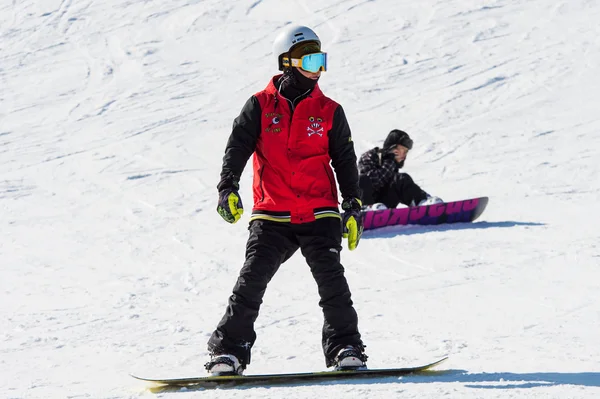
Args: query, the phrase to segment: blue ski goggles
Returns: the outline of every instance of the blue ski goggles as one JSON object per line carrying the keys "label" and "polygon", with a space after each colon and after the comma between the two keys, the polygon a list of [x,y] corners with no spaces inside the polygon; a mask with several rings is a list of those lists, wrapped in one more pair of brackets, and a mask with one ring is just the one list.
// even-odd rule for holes
{"label": "blue ski goggles", "polygon": [[[298,67],[306,71],[315,73],[319,71],[327,71],[327,53],[314,53],[312,54],[308,54],[303,56],[299,59],[291,58],[291,67]],[[290,67],[290,59],[284,56],[283,61],[283,67]]]}

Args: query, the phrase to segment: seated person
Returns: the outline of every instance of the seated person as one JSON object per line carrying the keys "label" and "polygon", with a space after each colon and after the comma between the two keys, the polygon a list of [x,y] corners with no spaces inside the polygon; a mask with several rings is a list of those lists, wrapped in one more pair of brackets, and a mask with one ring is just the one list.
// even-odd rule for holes
{"label": "seated person", "polygon": [[363,193],[362,198],[363,206],[368,206],[372,209],[396,208],[400,203],[407,206],[428,205],[444,202],[439,198],[431,196],[419,187],[408,174],[399,172],[403,166],[408,153],[413,146],[413,141],[406,132],[394,128],[388,135],[384,142],[382,149],[376,147],[362,154],[358,163],[360,187]]}

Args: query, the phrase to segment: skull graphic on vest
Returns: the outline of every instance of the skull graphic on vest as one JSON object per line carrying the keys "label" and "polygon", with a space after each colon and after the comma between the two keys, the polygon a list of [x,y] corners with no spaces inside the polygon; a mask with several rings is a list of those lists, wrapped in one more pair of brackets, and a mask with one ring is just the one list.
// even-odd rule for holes
{"label": "skull graphic on vest", "polygon": [[309,124],[307,127],[307,131],[308,137],[309,137],[316,134],[322,138],[324,129],[322,125],[323,119],[319,117],[315,117],[311,116],[307,119],[309,120]]}

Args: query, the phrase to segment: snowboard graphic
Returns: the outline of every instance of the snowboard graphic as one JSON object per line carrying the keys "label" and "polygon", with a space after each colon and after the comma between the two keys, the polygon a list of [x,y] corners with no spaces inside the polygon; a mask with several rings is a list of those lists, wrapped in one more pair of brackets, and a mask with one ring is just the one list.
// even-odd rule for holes
{"label": "snowboard graphic", "polygon": [[380,210],[367,210],[362,212],[363,217],[364,231],[371,230],[383,227],[401,225],[436,225],[446,223],[460,223],[471,222],[477,219],[485,209],[488,203],[488,197],[481,197],[472,199],[429,205],[404,208],[400,208]]}
{"label": "snowboard graphic", "polygon": [[150,390],[156,393],[178,390],[183,387],[187,387],[195,389],[204,388],[231,387],[235,387],[243,385],[270,386],[278,384],[282,384],[301,383],[311,381],[326,381],[352,379],[357,379],[404,376],[410,374],[423,373],[444,362],[449,357],[444,358],[422,366],[402,368],[382,369],[367,369],[336,371],[328,371],[301,373],[252,375],[213,376],[167,379],[160,379],[144,378],[132,375],[136,379],[152,383],[156,386]]}

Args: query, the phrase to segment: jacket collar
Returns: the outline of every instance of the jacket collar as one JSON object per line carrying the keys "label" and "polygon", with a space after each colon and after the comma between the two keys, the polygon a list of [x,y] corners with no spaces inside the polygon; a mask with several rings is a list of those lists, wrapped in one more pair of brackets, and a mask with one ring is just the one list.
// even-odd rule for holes
{"label": "jacket collar", "polygon": [[[275,84],[283,74],[279,74],[279,75],[274,76],[270,81],[265,90],[268,94],[278,95],[282,95],[278,92],[276,85]],[[317,82],[314,88],[308,95],[307,97],[314,98],[320,97],[324,96]]]}

